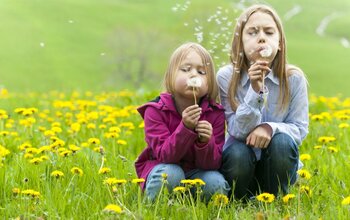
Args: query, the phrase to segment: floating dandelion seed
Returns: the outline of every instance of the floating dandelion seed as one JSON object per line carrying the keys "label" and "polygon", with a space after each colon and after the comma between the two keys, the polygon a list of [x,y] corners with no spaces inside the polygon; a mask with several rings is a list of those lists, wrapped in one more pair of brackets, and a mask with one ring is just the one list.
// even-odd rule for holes
{"label": "floating dandelion seed", "polygon": [[186,26],[190,25],[186,22],[184,24],[184,26],[188,27]]}
{"label": "floating dandelion seed", "polygon": [[103,52],[99,54],[102,56],[105,56],[105,53]]}
{"label": "floating dandelion seed", "polygon": [[72,23],[71,24],[75,22],[73,20],[69,20],[68,23]]}
{"label": "floating dandelion seed", "polygon": [[45,47],[45,43],[44,42],[40,42],[39,46],[40,44],[40,47]]}

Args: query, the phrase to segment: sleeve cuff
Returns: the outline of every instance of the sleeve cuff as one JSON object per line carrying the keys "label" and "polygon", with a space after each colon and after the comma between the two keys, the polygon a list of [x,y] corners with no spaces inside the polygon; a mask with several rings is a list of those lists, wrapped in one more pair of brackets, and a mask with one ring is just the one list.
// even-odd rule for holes
{"label": "sleeve cuff", "polygon": [[265,87],[264,91],[259,94],[254,91],[251,85],[250,85],[246,95],[244,99],[245,103],[252,107],[261,111],[264,105],[264,100],[266,100],[268,92],[267,89],[267,87]]}
{"label": "sleeve cuff", "polygon": [[275,135],[277,128],[277,127],[276,123],[270,122],[265,122],[262,124],[268,124],[272,129],[272,133],[271,137],[273,137]]}

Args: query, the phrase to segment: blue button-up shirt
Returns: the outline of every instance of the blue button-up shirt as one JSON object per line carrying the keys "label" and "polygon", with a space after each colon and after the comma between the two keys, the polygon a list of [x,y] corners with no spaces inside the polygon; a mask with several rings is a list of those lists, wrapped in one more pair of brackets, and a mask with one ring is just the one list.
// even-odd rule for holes
{"label": "blue button-up shirt", "polygon": [[[247,73],[243,73],[236,97],[239,101],[239,105],[236,111],[233,111],[228,100],[228,90],[233,72],[233,65],[228,65],[223,67],[218,71],[217,80],[220,91],[220,95],[221,103],[224,107],[228,134],[223,150],[224,150],[232,143],[233,139],[244,141],[252,130],[261,124],[267,124],[271,126],[272,130],[272,137],[277,133],[284,133],[288,135],[294,140],[297,145],[300,145],[302,141],[306,136],[308,132],[308,126],[309,122],[308,115],[308,105],[307,82],[303,74],[294,69],[288,78],[290,93],[290,102],[286,111],[282,112],[278,103],[279,93],[279,79],[271,72],[265,76],[265,86],[268,92],[264,94],[265,98],[265,102],[261,102],[261,96],[253,90]],[[260,159],[261,151],[259,148],[253,148],[258,160]]]}

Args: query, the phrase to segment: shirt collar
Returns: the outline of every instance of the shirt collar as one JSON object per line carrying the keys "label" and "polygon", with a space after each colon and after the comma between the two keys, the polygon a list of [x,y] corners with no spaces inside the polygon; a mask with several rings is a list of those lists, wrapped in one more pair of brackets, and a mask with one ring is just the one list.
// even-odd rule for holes
{"label": "shirt collar", "polygon": [[[274,84],[279,85],[279,80],[277,76],[272,72],[274,71],[271,71],[266,77],[265,79],[267,79],[271,80]],[[241,86],[243,87],[247,84],[249,80],[248,74],[245,70],[242,75],[241,82]]]}

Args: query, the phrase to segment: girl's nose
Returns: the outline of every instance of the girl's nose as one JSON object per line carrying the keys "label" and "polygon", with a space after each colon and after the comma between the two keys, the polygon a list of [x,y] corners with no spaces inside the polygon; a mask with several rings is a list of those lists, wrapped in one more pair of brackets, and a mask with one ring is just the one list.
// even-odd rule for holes
{"label": "girl's nose", "polygon": [[265,37],[264,33],[260,32],[258,38],[258,42],[261,43],[265,43]]}

